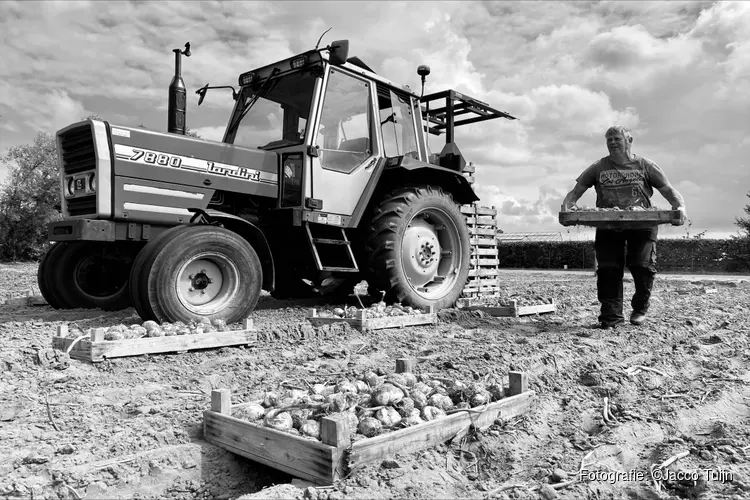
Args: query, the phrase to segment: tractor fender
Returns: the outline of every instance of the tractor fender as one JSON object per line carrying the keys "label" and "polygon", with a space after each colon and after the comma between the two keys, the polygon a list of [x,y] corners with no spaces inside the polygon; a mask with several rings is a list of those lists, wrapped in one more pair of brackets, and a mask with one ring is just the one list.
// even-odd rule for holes
{"label": "tractor fender", "polygon": [[210,217],[212,221],[219,222],[227,229],[237,233],[248,241],[256,251],[261,262],[263,273],[263,279],[262,288],[268,291],[273,290],[275,283],[275,269],[271,250],[263,231],[249,221],[237,216],[213,209],[206,209],[205,213]]}
{"label": "tractor fender", "polygon": [[435,184],[439,185],[452,194],[456,202],[461,205],[470,204],[481,199],[476,194],[466,178],[461,173],[451,169],[418,160],[408,156],[404,156],[393,166],[386,165],[384,174],[400,170],[408,172],[410,178],[416,180],[423,181],[429,184]]}

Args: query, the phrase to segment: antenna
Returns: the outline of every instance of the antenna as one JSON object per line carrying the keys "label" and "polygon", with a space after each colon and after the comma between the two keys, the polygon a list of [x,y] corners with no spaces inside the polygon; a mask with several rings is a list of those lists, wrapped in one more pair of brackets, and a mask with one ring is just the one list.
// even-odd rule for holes
{"label": "antenna", "polygon": [[331,27],[322,34],[319,39],[315,47],[315,50],[317,50],[321,42],[323,37],[326,33],[332,29],[332,27]]}

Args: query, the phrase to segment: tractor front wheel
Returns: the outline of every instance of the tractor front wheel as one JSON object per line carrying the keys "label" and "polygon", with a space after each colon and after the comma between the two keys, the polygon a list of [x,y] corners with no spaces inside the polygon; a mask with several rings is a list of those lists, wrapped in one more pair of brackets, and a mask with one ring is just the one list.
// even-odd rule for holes
{"label": "tractor front wheel", "polygon": [[438,187],[424,186],[399,188],[389,193],[375,209],[369,227],[369,233],[365,248],[368,260],[368,275],[373,277],[374,283],[367,283],[385,293],[384,300],[389,303],[398,302],[418,308],[432,306],[438,309],[454,306],[468,280],[470,247],[469,233],[465,220],[452,196]]}
{"label": "tractor front wheel", "polygon": [[176,227],[166,232],[144,249],[132,272],[137,276],[132,285],[138,287],[133,292],[136,309],[142,318],[163,322],[184,322],[199,321],[204,318],[222,320],[229,324],[241,321],[253,311],[260,296],[263,277],[260,259],[251,244],[236,233],[221,227],[200,225]]}

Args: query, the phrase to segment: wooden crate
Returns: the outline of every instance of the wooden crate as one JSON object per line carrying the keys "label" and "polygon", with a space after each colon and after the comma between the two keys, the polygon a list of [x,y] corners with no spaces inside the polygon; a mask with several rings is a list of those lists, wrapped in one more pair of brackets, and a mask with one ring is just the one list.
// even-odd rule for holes
{"label": "wooden crate", "polygon": [[466,310],[480,310],[491,316],[498,317],[516,317],[530,315],[556,312],[556,305],[553,298],[551,304],[540,304],[525,306],[518,306],[516,301],[510,301],[510,306],[497,306],[475,305],[470,305],[463,308]]}
{"label": "wooden crate", "polygon": [[663,210],[635,211],[621,210],[591,211],[560,211],[559,216],[559,222],[564,226],[580,225],[606,229],[647,229],[663,224],[683,225],[684,217],[680,210]]}
{"label": "wooden crate", "polygon": [[136,339],[104,340],[105,328],[98,328],[89,330],[86,335],[74,339],[65,337],[68,333],[67,325],[58,326],[57,335],[52,340],[53,348],[64,351],[73,359],[92,362],[101,362],[110,358],[124,357],[174,352],[180,353],[192,350],[242,345],[251,345],[257,343],[257,331],[254,329],[252,319],[245,319],[242,330],[158,337],[148,337]]}
{"label": "wooden crate", "polygon": [[462,292],[462,297],[496,297],[499,292],[499,262],[496,236],[498,232],[497,209],[493,207],[479,207],[473,204],[466,205],[461,208],[469,228],[471,249],[469,279]]}
{"label": "wooden crate", "polygon": [[[232,417],[232,408],[243,405],[232,405],[230,391],[226,389],[214,390],[211,396],[211,409],[204,411],[203,433],[206,441],[223,449],[320,485],[329,485],[354,473],[363,466],[381,461],[398,453],[406,454],[437,446],[465,434],[472,425],[481,430],[491,426],[497,420],[506,420],[527,413],[535,397],[535,392],[528,389],[528,377],[526,373],[509,372],[508,398],[468,411],[459,411],[445,417],[352,443],[348,420],[340,414],[321,418],[321,442],[296,436]],[[407,371],[412,363],[401,363],[401,371]]]}
{"label": "wooden crate", "polygon": [[317,309],[309,309],[306,318],[313,326],[321,326],[327,324],[331,324],[344,322],[349,324],[353,328],[363,331],[379,330],[389,328],[401,328],[411,326],[425,325],[437,323],[437,315],[434,311],[433,306],[428,306],[428,313],[420,314],[413,314],[401,316],[393,316],[378,318],[367,318],[365,310],[357,310],[357,317],[353,318],[323,317],[318,316]]}

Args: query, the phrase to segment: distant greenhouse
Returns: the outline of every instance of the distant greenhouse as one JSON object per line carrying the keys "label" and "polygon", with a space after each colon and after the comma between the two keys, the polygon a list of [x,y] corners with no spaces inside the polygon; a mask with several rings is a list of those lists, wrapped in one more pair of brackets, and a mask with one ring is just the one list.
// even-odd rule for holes
{"label": "distant greenhouse", "polygon": [[526,233],[500,233],[496,235],[497,242],[541,242],[564,241],[560,232],[528,232]]}

